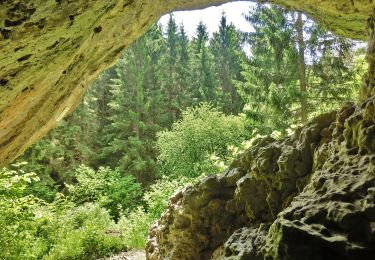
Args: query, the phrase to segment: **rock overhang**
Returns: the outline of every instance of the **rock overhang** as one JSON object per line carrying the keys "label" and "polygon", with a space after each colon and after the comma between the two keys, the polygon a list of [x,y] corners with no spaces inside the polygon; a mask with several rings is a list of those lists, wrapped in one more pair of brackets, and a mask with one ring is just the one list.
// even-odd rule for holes
{"label": "rock overhang", "polygon": [[[122,51],[147,30],[161,15],[176,10],[198,9],[231,1],[223,0],[112,0],[105,1],[93,0],[0,0],[0,167],[14,159],[28,147],[44,135],[66,115],[74,110],[91,81],[103,70],[113,64],[118,58]],[[272,0],[267,2],[280,4],[292,9],[303,11],[329,29],[341,35],[354,39],[366,40],[366,23],[371,14],[374,4],[372,0]]]}

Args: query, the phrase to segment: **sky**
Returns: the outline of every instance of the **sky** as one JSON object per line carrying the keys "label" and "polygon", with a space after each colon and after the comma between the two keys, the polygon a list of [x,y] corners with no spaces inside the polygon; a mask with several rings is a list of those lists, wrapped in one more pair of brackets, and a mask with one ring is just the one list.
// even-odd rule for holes
{"label": "sky", "polygon": [[[240,1],[238,2],[233,2],[229,3],[216,7],[211,7],[204,9],[200,10],[188,11],[179,11],[173,13],[176,21],[177,25],[184,24],[186,31],[190,38],[194,36],[196,29],[197,25],[201,20],[206,26],[211,36],[213,31],[214,32],[218,30],[220,19],[223,11],[225,11],[227,18],[228,22],[232,22],[238,29],[244,32],[249,32],[252,28],[243,16],[243,13],[247,13],[250,7],[256,5],[250,2],[244,1]],[[168,23],[169,15],[164,15],[159,22],[163,25],[164,29]]]}

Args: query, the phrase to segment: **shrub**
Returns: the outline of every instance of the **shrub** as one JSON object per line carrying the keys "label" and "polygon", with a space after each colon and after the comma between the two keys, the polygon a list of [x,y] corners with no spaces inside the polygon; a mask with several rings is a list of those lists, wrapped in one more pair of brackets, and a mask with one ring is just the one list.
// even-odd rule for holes
{"label": "shrub", "polygon": [[42,181],[37,181],[39,182],[33,182],[28,185],[25,190],[25,194],[29,195],[33,195],[38,198],[48,202],[52,202],[55,200],[57,192],[57,185],[55,186],[46,183]]}
{"label": "shrub", "polygon": [[150,226],[154,220],[145,210],[142,206],[139,206],[133,210],[129,212],[125,212],[120,218],[118,223],[121,230],[122,237],[124,242],[127,247],[132,248],[143,249],[145,246],[145,242]]}
{"label": "shrub", "polygon": [[41,217],[40,213],[43,206],[43,202],[31,195],[23,196],[23,193],[27,185],[33,181],[37,181],[38,179],[35,173],[26,173],[19,169],[22,164],[17,165],[13,165],[14,169],[10,170],[5,168],[0,171],[0,249],[0,259],[37,259],[43,252],[44,244],[42,239],[36,237],[38,232],[37,227],[37,223],[41,221]]}
{"label": "shrub", "polygon": [[182,119],[172,125],[172,130],[162,132],[158,134],[157,147],[160,153],[158,160],[163,172],[170,176],[179,176],[196,177],[208,171],[217,169],[213,165],[204,163],[210,155],[214,153],[225,160],[229,153],[228,148],[229,145],[239,146],[245,138],[245,130],[244,119],[239,116],[227,116],[207,104],[201,104],[199,107],[189,108],[182,113]]}
{"label": "shrub", "polygon": [[52,247],[45,259],[94,259],[114,253],[126,248],[120,236],[120,232],[117,226],[111,218],[109,212],[105,209],[101,208],[98,204],[90,203],[85,203],[84,205],[67,209],[54,217],[49,224],[52,230],[49,234],[48,240]]}
{"label": "shrub", "polygon": [[32,181],[38,181],[36,174],[23,172],[16,164],[14,170],[2,169],[0,173],[0,259],[95,259],[125,249],[125,245],[120,236],[120,231],[107,210],[94,203],[86,203],[78,207],[61,194],[57,194],[54,203],[48,203],[31,195],[23,194]]}
{"label": "shrub", "polygon": [[121,209],[130,209],[136,206],[135,202],[139,201],[142,195],[142,188],[140,184],[136,182],[133,176],[121,176],[118,171],[103,167],[100,167],[98,171],[95,171],[87,166],[81,165],[76,171],[76,175],[77,183],[74,185],[67,185],[69,196],[74,203],[81,204],[87,202],[97,202],[102,206],[108,209],[113,217],[116,219],[119,217],[119,213]]}
{"label": "shrub", "polygon": [[119,221],[119,224],[125,245],[131,248],[144,248],[145,246],[146,238],[151,224],[160,217],[162,213],[165,209],[171,195],[178,190],[187,185],[191,181],[187,178],[181,178],[178,180],[164,178],[150,186],[148,191],[144,195],[143,199],[146,203],[146,208],[140,206],[131,211],[127,211],[122,214]]}
{"label": "shrub", "polygon": [[150,186],[148,191],[144,195],[144,200],[147,206],[147,212],[154,221],[159,218],[165,209],[169,200],[173,193],[187,185],[192,181],[187,178],[173,179],[169,179],[165,177],[163,179],[159,180],[154,184]]}

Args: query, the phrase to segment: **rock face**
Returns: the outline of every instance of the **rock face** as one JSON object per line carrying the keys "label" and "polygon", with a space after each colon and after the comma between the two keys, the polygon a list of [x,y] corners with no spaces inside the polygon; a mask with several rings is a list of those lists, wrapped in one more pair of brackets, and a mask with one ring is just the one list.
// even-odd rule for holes
{"label": "rock face", "polygon": [[236,160],[229,169],[219,176],[213,175],[207,178],[195,187],[189,187],[175,195],[159,221],[151,227],[147,248],[148,259],[351,259],[375,259],[375,98],[369,98],[359,106],[349,103],[338,112],[333,112],[316,118],[290,136],[280,141],[267,138],[257,140],[254,145]]}
{"label": "rock face", "polygon": [[[0,167],[17,157],[25,149],[41,137],[69,112],[73,111],[91,80],[101,71],[115,62],[122,50],[126,48],[163,14],[174,10],[198,8],[230,1],[228,0],[105,0],[0,0],[0,147]],[[270,0],[269,2],[277,3],[306,12],[330,29],[342,35],[358,39],[366,39],[366,21],[370,15],[373,4],[373,0]]]}

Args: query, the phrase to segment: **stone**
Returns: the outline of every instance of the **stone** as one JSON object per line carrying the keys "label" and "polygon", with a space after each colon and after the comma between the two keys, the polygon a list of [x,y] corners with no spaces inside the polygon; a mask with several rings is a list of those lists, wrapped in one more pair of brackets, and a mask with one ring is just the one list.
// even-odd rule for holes
{"label": "stone", "polygon": [[259,254],[261,246],[264,244],[264,239],[266,238],[269,227],[269,225],[265,224],[261,224],[259,227],[255,228],[244,227],[237,230],[232,234],[222,247],[218,248],[212,255],[211,259],[234,260],[246,260],[250,259],[257,260],[263,260],[263,255]]}

